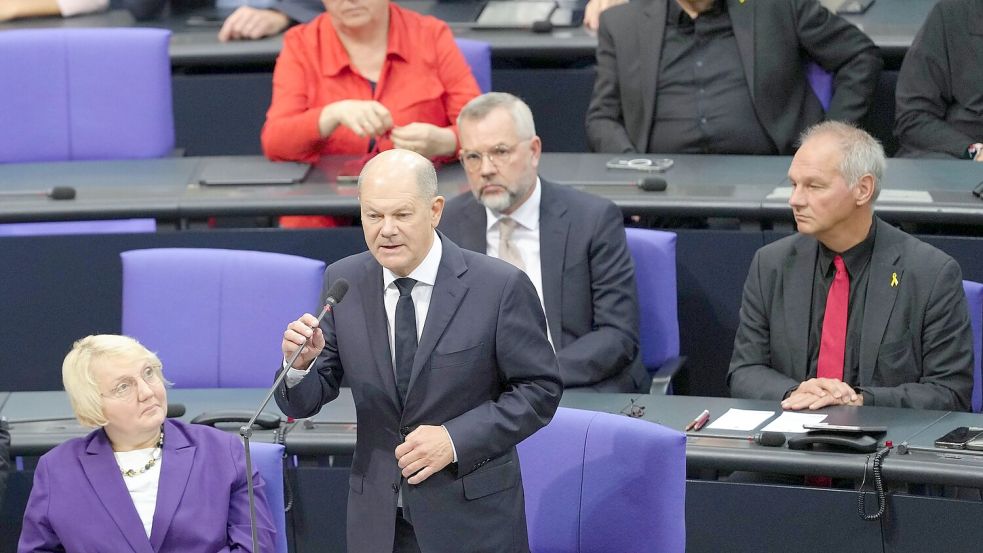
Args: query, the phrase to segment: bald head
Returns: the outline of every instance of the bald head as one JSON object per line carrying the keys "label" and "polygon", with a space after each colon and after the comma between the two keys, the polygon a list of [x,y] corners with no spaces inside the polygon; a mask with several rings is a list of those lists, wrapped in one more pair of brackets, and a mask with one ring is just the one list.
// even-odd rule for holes
{"label": "bald head", "polygon": [[369,183],[374,185],[385,186],[390,183],[404,180],[407,174],[414,175],[421,200],[428,202],[434,199],[437,194],[437,179],[434,166],[427,158],[411,150],[393,149],[379,153],[364,165],[358,180],[358,188],[360,197],[364,184]]}
{"label": "bald head", "polygon": [[431,248],[444,203],[444,199],[436,194],[437,182],[434,167],[430,161],[416,153],[405,150],[389,150],[379,154],[365,165],[359,177],[359,199],[363,230],[368,247],[378,262],[400,277],[408,276],[426,257]]}

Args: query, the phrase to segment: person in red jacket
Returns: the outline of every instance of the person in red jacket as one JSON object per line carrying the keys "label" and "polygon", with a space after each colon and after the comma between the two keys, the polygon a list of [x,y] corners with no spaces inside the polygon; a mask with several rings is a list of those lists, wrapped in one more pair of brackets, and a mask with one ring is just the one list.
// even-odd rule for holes
{"label": "person in red jacket", "polygon": [[[323,0],[327,13],[288,31],[274,71],[272,101],[261,136],[264,153],[270,160],[315,163],[323,154],[370,154],[394,148],[409,149],[433,160],[453,159],[458,149],[455,120],[462,107],[479,93],[479,88],[446,23],[429,16],[423,16],[383,0]],[[282,217],[280,226],[333,226],[330,217]]]}

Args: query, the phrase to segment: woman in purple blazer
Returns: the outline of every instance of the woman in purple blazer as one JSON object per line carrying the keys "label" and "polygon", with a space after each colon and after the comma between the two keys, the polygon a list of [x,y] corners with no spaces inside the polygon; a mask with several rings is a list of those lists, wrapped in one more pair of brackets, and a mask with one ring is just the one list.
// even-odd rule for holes
{"label": "woman in purple blazer", "polygon": [[[53,551],[90,552],[210,552],[252,551],[245,473],[244,450],[238,438],[215,429],[166,419],[166,389],[159,358],[130,337],[100,334],[77,341],[63,363],[63,381],[77,419],[84,425],[100,428],[86,436],[67,441],[40,457],[18,547],[19,553]],[[263,551],[274,551],[274,525],[265,501],[263,481],[254,471],[259,544]]]}

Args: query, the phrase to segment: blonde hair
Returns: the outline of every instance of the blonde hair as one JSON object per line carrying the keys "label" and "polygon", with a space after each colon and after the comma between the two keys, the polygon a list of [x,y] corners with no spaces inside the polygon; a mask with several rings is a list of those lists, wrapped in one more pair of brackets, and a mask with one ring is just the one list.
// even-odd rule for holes
{"label": "blonde hair", "polygon": [[131,362],[145,361],[157,372],[157,376],[164,382],[161,362],[157,355],[146,348],[136,340],[126,336],[106,334],[102,335],[90,335],[75,342],[71,350],[65,357],[62,368],[63,385],[67,393],[74,413],[80,424],[90,427],[101,427],[108,424],[103,412],[103,400],[97,383],[92,373],[92,368],[95,363],[109,359]]}

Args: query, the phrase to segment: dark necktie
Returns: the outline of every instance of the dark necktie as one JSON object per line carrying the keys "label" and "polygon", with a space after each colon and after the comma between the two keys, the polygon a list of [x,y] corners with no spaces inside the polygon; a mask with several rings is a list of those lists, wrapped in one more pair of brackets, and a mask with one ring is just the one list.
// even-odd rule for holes
{"label": "dark necktie", "polygon": [[836,273],[828,293],[823,323],[817,367],[817,376],[821,378],[843,379],[850,282],[842,257],[838,255],[833,260],[836,269]]}
{"label": "dark necktie", "polygon": [[396,307],[395,316],[395,330],[394,334],[395,354],[394,361],[397,387],[401,400],[405,402],[411,376],[414,359],[417,348],[417,334],[415,309],[411,295],[412,290],[417,281],[410,278],[400,278],[394,281],[400,294]]}

